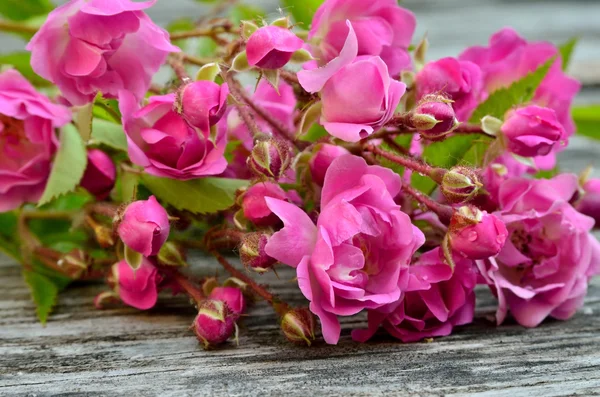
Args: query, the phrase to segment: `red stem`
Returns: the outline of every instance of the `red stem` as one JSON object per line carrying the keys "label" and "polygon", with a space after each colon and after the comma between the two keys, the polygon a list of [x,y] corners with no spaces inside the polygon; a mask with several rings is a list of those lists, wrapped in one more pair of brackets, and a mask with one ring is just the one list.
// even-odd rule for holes
{"label": "red stem", "polygon": [[412,170],[422,175],[425,175],[437,182],[441,181],[441,175],[443,175],[443,170],[429,166],[421,161],[405,156],[396,155],[387,151],[381,149],[371,144],[370,144],[365,147],[366,150]]}
{"label": "red stem", "polygon": [[236,107],[240,116],[244,122],[254,138],[257,138],[261,133],[259,128],[253,116],[244,105],[245,101],[242,91],[244,91],[239,87],[239,83],[236,81],[231,73],[226,72],[225,77],[224,78],[228,85],[230,92],[235,99],[238,103]]}
{"label": "red stem", "polygon": [[199,288],[180,272],[178,270],[165,266],[161,266],[160,269],[176,282],[187,294],[190,298],[194,300],[197,304],[206,298],[203,293],[200,288]]}
{"label": "red stem", "polygon": [[440,220],[444,223],[449,224],[453,211],[450,206],[444,205],[439,203],[415,189],[409,185],[405,183],[402,187],[403,190],[410,195],[417,201],[421,204],[425,205],[429,209],[437,214]]}

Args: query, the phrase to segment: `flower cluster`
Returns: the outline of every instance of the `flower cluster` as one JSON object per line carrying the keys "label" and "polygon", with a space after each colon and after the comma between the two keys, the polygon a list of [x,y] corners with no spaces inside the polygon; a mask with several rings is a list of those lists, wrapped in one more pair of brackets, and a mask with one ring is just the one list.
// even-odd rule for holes
{"label": "flower cluster", "polygon": [[[566,53],[549,42],[529,42],[508,27],[494,34],[487,46],[472,47],[455,56],[424,63],[427,42],[415,43],[416,16],[393,0],[325,0],[306,31],[287,16],[271,21],[246,20],[237,25],[225,19],[202,19],[193,31],[168,32],[157,26],[144,11],[156,2],[125,0],[72,0],[52,11],[28,44],[33,71],[53,84],[46,97],[14,68],[0,72],[0,209],[16,235],[0,240],[0,248],[22,247],[18,258],[31,271],[30,260],[47,268],[38,277],[56,273],[71,280],[104,279],[108,288],[95,299],[97,308],[122,304],[142,311],[154,308],[164,290],[187,296],[198,312],[190,328],[205,349],[238,338],[238,324],[259,298],[273,306],[283,334],[292,343],[310,345],[321,334],[326,343],[336,344],[344,334],[364,343],[382,331],[406,343],[450,334],[454,328],[474,321],[477,283],[484,286],[497,298],[496,320],[499,325],[509,316],[525,327],[536,327],[548,317],[566,321],[582,306],[591,277],[600,273],[600,244],[591,233],[600,216],[600,179],[561,173],[555,160],[577,128],[569,110],[581,84],[565,74]],[[289,268],[306,303],[294,308],[254,279],[277,268]],[[213,277],[214,269],[204,269],[205,278],[186,268],[189,249],[204,250],[232,277],[223,280]],[[196,56],[186,41],[200,36],[217,44],[208,59]],[[342,318],[364,312],[368,322],[348,331]],[[151,82],[162,66],[171,79],[166,85]],[[232,261],[232,254],[238,255],[243,268]],[[254,76],[258,83],[245,86]]]}

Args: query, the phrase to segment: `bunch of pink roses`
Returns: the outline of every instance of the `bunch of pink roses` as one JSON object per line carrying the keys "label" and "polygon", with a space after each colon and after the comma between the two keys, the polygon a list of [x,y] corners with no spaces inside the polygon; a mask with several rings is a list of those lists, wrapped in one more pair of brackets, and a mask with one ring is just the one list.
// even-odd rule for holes
{"label": "bunch of pink roses", "polygon": [[[556,157],[576,130],[569,108],[581,85],[564,73],[565,61],[557,47],[548,42],[528,42],[508,27],[492,35],[488,46],[470,47],[457,57],[425,62],[426,41],[414,44],[415,16],[392,0],[324,0],[306,31],[285,16],[270,23],[203,18],[193,30],[171,34],[154,24],[145,12],[157,0],[72,0],[52,11],[28,44],[33,71],[54,84],[53,99],[43,95],[14,68],[0,73],[0,218],[18,225],[13,236],[0,244],[30,271],[49,282],[103,278],[109,287],[94,300],[98,308],[121,303],[145,311],[155,306],[163,290],[187,295],[199,311],[191,328],[206,349],[234,337],[249,305],[259,297],[270,304],[278,316],[283,334],[293,343],[311,344],[320,332],[326,343],[337,344],[342,333],[340,318],[366,312],[367,324],[351,331],[353,340],[367,341],[380,329],[405,342],[446,335],[474,319],[476,284],[487,285],[498,301],[496,319],[499,326],[509,315],[525,327],[535,327],[548,317],[566,321],[582,306],[590,278],[600,272],[600,244],[590,233],[600,215],[600,180],[558,172]],[[306,305],[292,307],[251,277],[271,271],[278,266],[292,267]],[[186,268],[190,248],[207,251],[230,274],[231,278],[200,277]],[[187,51],[186,41],[202,36],[218,44],[208,60]],[[151,82],[161,66],[169,66],[173,81],[166,85]],[[232,265],[230,255],[238,255],[245,269]]]}

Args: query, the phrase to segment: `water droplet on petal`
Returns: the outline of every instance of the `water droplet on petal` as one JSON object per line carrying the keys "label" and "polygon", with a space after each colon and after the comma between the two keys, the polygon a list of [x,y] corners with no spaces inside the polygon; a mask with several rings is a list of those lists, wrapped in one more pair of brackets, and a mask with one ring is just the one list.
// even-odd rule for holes
{"label": "water droplet on petal", "polygon": [[470,231],[468,234],[467,239],[472,242],[476,241],[478,239],[478,235],[476,231]]}

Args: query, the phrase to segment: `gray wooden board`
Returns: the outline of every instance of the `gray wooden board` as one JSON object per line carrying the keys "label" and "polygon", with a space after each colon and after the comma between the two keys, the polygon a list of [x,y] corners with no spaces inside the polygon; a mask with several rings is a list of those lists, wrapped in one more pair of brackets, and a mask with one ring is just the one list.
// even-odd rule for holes
{"label": "gray wooden board", "polygon": [[[36,322],[34,307],[17,265],[6,257],[0,257],[0,396],[37,396],[65,394],[149,396],[260,395],[310,396],[315,395],[424,395],[539,396],[600,394],[600,279],[593,280],[583,308],[569,322],[547,321],[535,329],[525,329],[511,322],[498,328],[488,319],[495,309],[495,300],[485,288],[478,289],[478,303],[475,323],[457,329],[452,336],[436,339],[431,343],[402,344],[382,335],[372,343],[358,344],[351,341],[348,330],[364,324],[364,316],[343,319],[343,336],[338,346],[328,346],[321,342],[308,349],[289,345],[280,334],[273,311],[262,301],[254,305],[243,322],[239,346],[229,343],[221,349],[208,352],[202,350],[188,328],[195,313],[184,297],[161,296],[158,306],[146,313],[126,308],[97,311],[91,299],[105,288],[102,284],[75,284],[62,294],[55,312],[45,328]],[[430,59],[457,54],[464,46],[485,43],[489,35],[504,25],[513,25],[529,39],[544,39],[561,42],[574,35],[582,37],[574,55],[572,72],[587,84],[577,99],[577,103],[598,103],[600,76],[600,1],[432,0],[406,0],[404,4],[415,11],[419,20],[418,38],[427,30],[431,42]],[[600,146],[583,139],[573,139],[569,149],[560,155],[562,169],[576,172],[590,164],[600,168]],[[193,14],[202,7],[192,0],[159,0],[150,15],[163,25],[177,16]],[[305,303],[294,282],[287,282],[294,274],[282,268],[280,281],[270,275],[263,277],[281,297],[293,304]],[[192,262],[200,274],[213,274],[218,265],[214,260],[197,255]],[[0,36],[1,52],[22,48],[23,42]],[[261,4],[274,8],[275,0],[261,0]]]}

